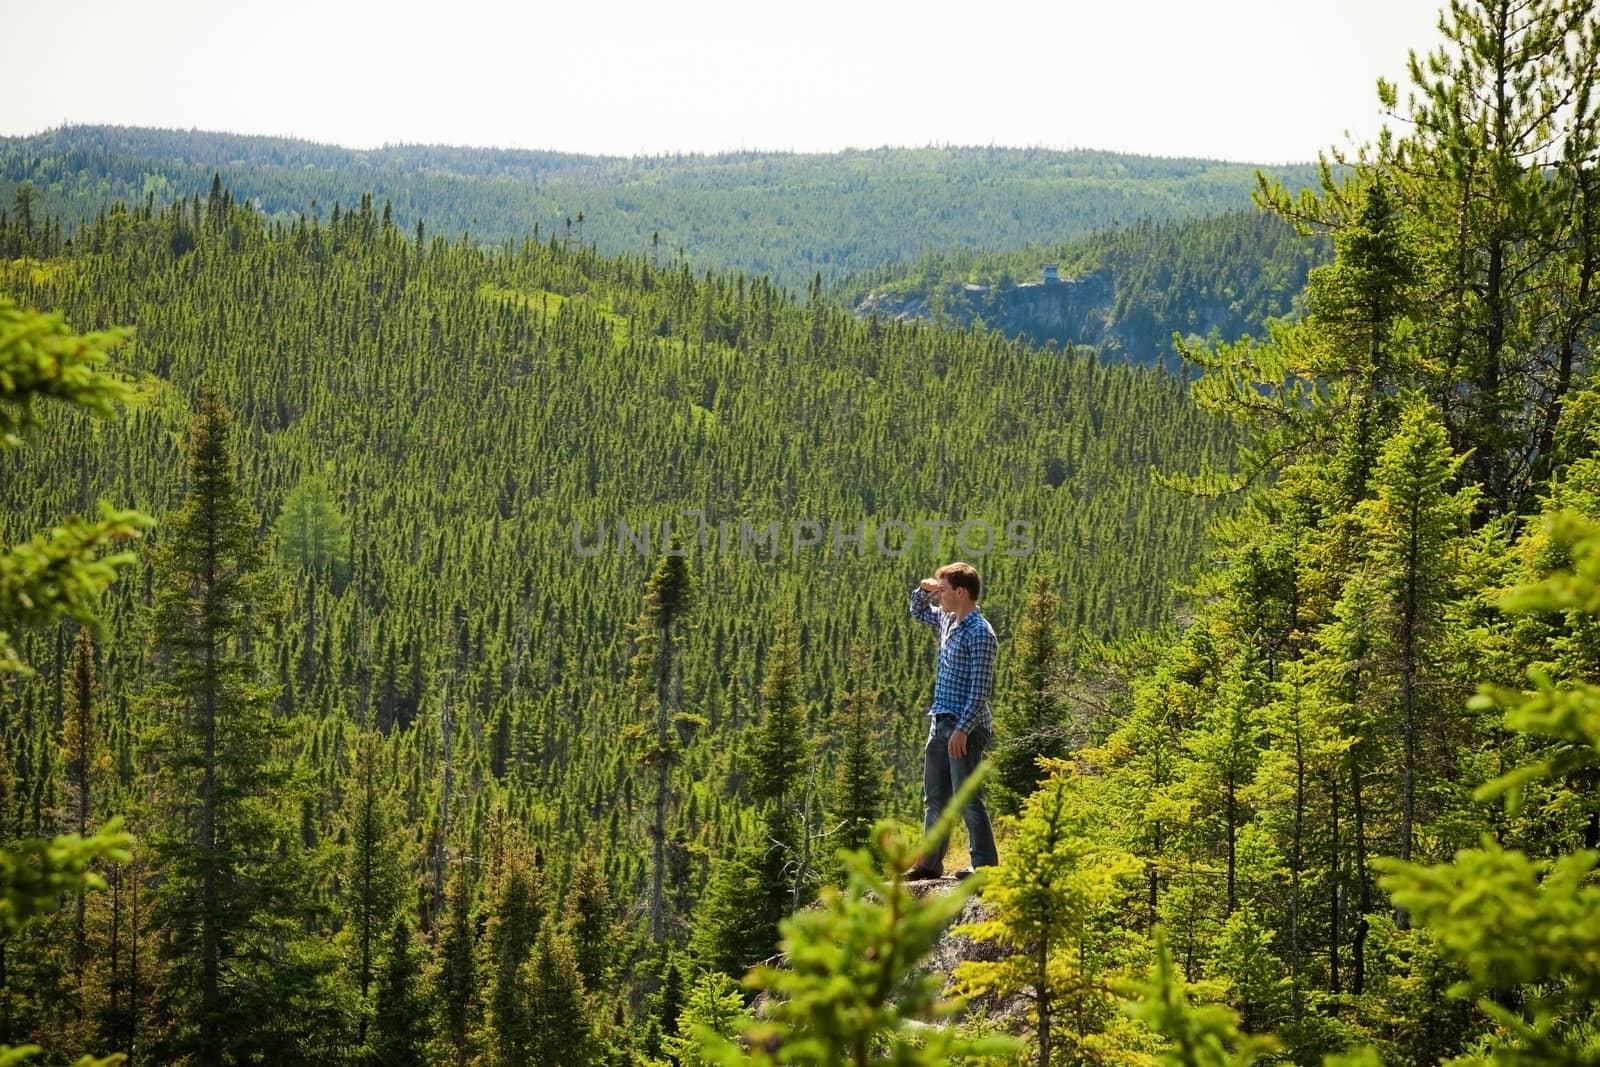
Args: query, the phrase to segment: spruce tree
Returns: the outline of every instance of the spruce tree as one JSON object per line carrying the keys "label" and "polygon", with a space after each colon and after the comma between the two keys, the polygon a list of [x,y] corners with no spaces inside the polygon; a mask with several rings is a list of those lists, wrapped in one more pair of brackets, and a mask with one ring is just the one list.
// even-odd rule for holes
{"label": "spruce tree", "polygon": [[261,665],[270,637],[273,584],[264,549],[255,539],[256,520],[238,485],[230,443],[231,417],[215,393],[205,392],[189,430],[187,492],[182,509],[166,523],[155,553],[156,593],[151,619],[153,683],[144,696],[154,726],[145,743],[146,762],[157,785],[150,838],[157,869],[153,920],[162,929],[165,959],[159,980],[170,1022],[158,1045],[162,1054],[211,1065],[240,1061],[255,1047],[299,1031],[300,1019],[290,1025],[273,978],[274,962],[297,935],[307,897],[301,852],[281,814],[288,771],[276,747],[285,731],[272,712],[274,691]]}
{"label": "spruce tree", "polygon": [[1069,753],[1061,679],[1063,664],[1058,618],[1061,604],[1047,572],[1037,573],[1016,641],[1016,665],[1008,691],[995,709],[996,748],[993,757],[997,768],[995,784],[996,806],[1008,815],[1017,811],[1044,776],[1037,759],[1062,759]]}
{"label": "spruce tree", "polygon": [[525,1062],[531,1067],[590,1067],[598,1062],[597,1042],[571,944],[555,923],[544,923],[540,928],[531,959],[524,965],[527,972],[527,1017],[530,1036],[529,1054]]}
{"label": "spruce tree", "polygon": [[667,826],[673,769],[681,760],[681,742],[673,713],[675,704],[672,682],[679,654],[678,642],[684,618],[692,603],[693,585],[680,540],[675,537],[647,585],[644,611],[636,630],[637,649],[632,663],[635,699],[640,706],[652,710],[653,730],[644,731],[645,747],[643,761],[656,777],[651,826],[652,858],[650,893],[650,933],[658,944],[664,941],[668,929],[665,893]]}
{"label": "spruce tree", "polygon": [[415,944],[409,922],[403,916],[395,919],[390,930],[382,967],[378,977],[373,1031],[366,1060],[369,1067],[423,1067],[426,1063],[427,1016],[426,1005],[419,988],[422,963],[422,955]]}
{"label": "spruce tree", "polygon": [[1476,493],[1470,489],[1451,493],[1451,483],[1463,459],[1451,455],[1444,430],[1426,403],[1413,399],[1404,407],[1397,434],[1384,447],[1374,477],[1377,495],[1364,506],[1372,572],[1380,588],[1387,619],[1381,653],[1392,681],[1386,687],[1397,713],[1401,747],[1400,805],[1397,850],[1402,861],[1411,859],[1416,831],[1419,764],[1423,736],[1441,733],[1430,720],[1438,705],[1438,684],[1428,684],[1443,669],[1432,649],[1439,646],[1445,606],[1459,565],[1457,543],[1466,532]]}
{"label": "spruce tree", "polygon": [[354,775],[347,794],[346,835],[343,876],[345,927],[342,932],[362,1003],[357,1045],[366,1045],[370,1010],[368,1005],[378,954],[406,898],[408,865],[407,846],[401,834],[401,815],[380,761],[382,740],[375,731],[363,731],[358,739]]}
{"label": "spruce tree", "polygon": [[[70,682],[71,695],[62,726],[62,751],[70,831],[82,837],[89,837],[97,783],[108,769],[99,717],[100,690],[95,667],[95,647],[89,631],[81,628],[75,639]],[[81,990],[88,961],[88,939],[86,917],[86,892],[81,888],[76,895],[72,945],[73,967],[76,984]]]}
{"label": "spruce tree", "polygon": [[[980,941],[998,942],[1004,953],[998,961],[969,960],[957,965],[956,988],[963,994],[1030,992],[1034,1008],[1036,1061],[1038,1067],[1087,1058],[1119,1024],[1114,993],[1120,961],[1109,951],[1118,903],[1129,895],[1129,882],[1142,872],[1136,857],[1096,840],[1094,810],[1082,800],[1083,784],[1058,760],[1048,776],[1023,802],[1017,835],[983,892],[990,911],[982,920],[956,929]],[[1054,1028],[1058,1019],[1070,1021],[1072,1032],[1058,1036]]]}
{"label": "spruce tree", "polygon": [[528,1062],[540,1038],[530,1014],[530,988],[525,966],[532,959],[534,943],[545,923],[541,881],[526,855],[513,845],[502,863],[498,884],[494,890],[486,936],[490,972],[484,1043],[491,1051],[492,1061],[500,1067],[517,1067]]}
{"label": "spruce tree", "polygon": [[881,815],[885,796],[885,770],[877,727],[879,692],[872,679],[869,649],[863,641],[852,645],[849,663],[849,686],[836,706],[834,730],[838,751],[832,798],[832,814],[839,824],[837,839],[839,850],[855,850],[866,844],[872,826]]}
{"label": "spruce tree", "polygon": [[565,918],[574,949],[575,960],[585,987],[590,993],[600,994],[611,977],[617,956],[618,942],[617,922],[614,915],[610,883],[603,866],[593,853],[582,856],[574,870],[565,905]]}
{"label": "spruce tree", "polygon": [[458,1067],[465,1067],[474,1052],[474,1037],[481,1008],[478,983],[476,926],[473,914],[471,887],[466,877],[465,865],[458,861],[451,874],[446,895],[444,926],[438,937],[433,975],[433,1001],[439,1022],[436,1030],[439,1053],[434,1060],[447,1059]]}

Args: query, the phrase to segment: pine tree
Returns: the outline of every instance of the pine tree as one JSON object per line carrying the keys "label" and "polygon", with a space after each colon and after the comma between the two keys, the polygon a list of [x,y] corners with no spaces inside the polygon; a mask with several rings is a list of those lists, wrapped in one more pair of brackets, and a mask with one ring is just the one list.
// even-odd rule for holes
{"label": "pine tree", "polygon": [[554,923],[545,923],[540,928],[530,961],[526,964],[528,992],[528,1023],[531,1039],[527,1063],[532,1067],[587,1067],[598,1062],[595,1036],[571,944]]}
{"label": "pine tree", "polygon": [[464,865],[458,861],[452,873],[446,897],[445,924],[438,940],[433,982],[433,998],[439,1021],[437,1031],[442,1055],[434,1059],[447,1058],[458,1067],[464,1067],[470,1060],[474,1046],[473,1039],[480,1010],[476,950],[476,928],[473,915],[471,890]]}
{"label": "pine tree", "polygon": [[885,796],[885,770],[876,727],[879,691],[872,680],[869,649],[863,641],[852,646],[849,664],[849,687],[836,706],[834,732],[839,746],[833,791],[833,815],[839,821],[838,848],[844,850],[855,850],[866,844],[872,826],[881,815]]}
{"label": "pine tree", "polygon": [[[1127,882],[1142,872],[1136,857],[1096,840],[1095,812],[1080,799],[1083,786],[1066,765],[1056,761],[1050,774],[1023,802],[1017,834],[983,892],[991,915],[957,930],[981,941],[997,941],[1005,951],[998,961],[967,960],[956,967],[956,989],[964,994],[1031,992],[1034,1008],[1037,1065],[1043,1067],[1062,1060],[1076,1061],[1086,1055],[1085,1041],[1103,1042],[1102,1032],[1116,1027],[1117,962],[1111,950],[1117,903],[1129,895]],[[1054,1027],[1057,1019],[1070,1020],[1072,1033],[1058,1040]]]}
{"label": "pine tree", "polygon": [[376,731],[364,731],[358,740],[353,780],[347,795],[347,840],[344,859],[345,930],[362,1007],[356,1043],[366,1045],[369,1017],[368,1000],[374,976],[376,955],[405,900],[407,887],[406,845],[401,835],[400,813],[390,785],[381,779],[380,753],[382,741]]}
{"label": "pine tree", "polygon": [[146,758],[159,785],[151,840],[160,875],[155,887],[154,920],[163,929],[167,963],[161,974],[161,995],[170,1007],[170,1026],[159,1043],[164,1055],[193,1057],[200,1064],[221,1065],[300,1028],[287,1025],[272,977],[274,959],[294,937],[306,899],[303,861],[282,816],[280,790],[289,782],[275,745],[284,729],[272,716],[273,693],[259,664],[269,636],[272,583],[263,548],[255,542],[256,521],[238,486],[229,442],[231,418],[217,395],[207,391],[191,424],[188,451],[189,488],[182,510],[166,524],[156,552],[157,589],[152,621],[154,682],[145,697],[155,728],[147,739]]}
{"label": "pine tree", "polygon": [[381,973],[378,979],[373,1033],[366,1062],[371,1067],[423,1067],[428,1061],[426,1054],[426,1004],[418,989],[422,957],[415,944],[410,926],[403,916],[393,922]]}
{"label": "pine tree", "polygon": [[656,777],[653,820],[651,825],[652,863],[650,898],[650,929],[652,938],[659,944],[667,937],[667,915],[664,889],[666,869],[667,816],[670,803],[672,770],[679,763],[681,745],[673,715],[674,703],[671,683],[677,661],[679,632],[692,601],[693,585],[679,539],[674,538],[647,586],[644,612],[636,632],[637,651],[632,662],[635,697],[642,707],[653,707],[654,730],[649,733],[643,760]]}
{"label": "pine tree", "polygon": [[993,758],[996,764],[996,804],[1004,813],[1015,813],[1044,776],[1037,759],[1062,759],[1069,753],[1061,684],[1062,654],[1058,620],[1061,605],[1047,573],[1036,573],[1033,586],[1016,641],[1016,668],[1009,691],[995,709],[995,732],[998,740]]}
{"label": "pine tree", "polygon": [[[1426,57],[1412,52],[1405,112],[1411,134],[1380,144],[1378,164],[1399,178],[1399,191],[1411,211],[1426,221],[1427,251],[1440,281],[1428,299],[1436,309],[1421,339],[1427,355],[1441,370],[1430,393],[1443,413],[1453,451],[1466,454],[1472,482],[1483,486],[1481,518],[1514,510],[1528,495],[1539,449],[1547,451],[1561,403],[1572,384],[1572,348],[1564,342],[1575,324],[1593,324],[1600,311],[1592,293],[1597,263],[1578,210],[1593,211],[1595,191],[1584,183],[1600,120],[1592,72],[1600,62],[1600,18],[1587,0],[1457,0],[1439,20],[1444,43]],[[1380,96],[1387,110],[1400,110],[1398,88],[1380,82]],[[1579,148],[1576,157],[1563,149],[1570,138]],[[1545,288],[1567,297],[1545,302]],[[1585,278],[1592,291],[1581,298]]]}

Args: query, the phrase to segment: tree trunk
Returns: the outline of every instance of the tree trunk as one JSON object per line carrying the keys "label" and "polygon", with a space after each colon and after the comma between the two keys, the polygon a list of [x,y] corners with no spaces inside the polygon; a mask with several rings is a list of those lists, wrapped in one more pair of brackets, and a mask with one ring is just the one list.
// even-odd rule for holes
{"label": "tree trunk", "polygon": [[1035,950],[1035,984],[1039,1050],[1038,1067],[1049,1067],[1052,1053],[1051,1016],[1052,1008],[1048,975],[1048,940],[1042,937]]}
{"label": "tree trunk", "polygon": [[1368,879],[1365,834],[1365,817],[1361,791],[1361,767],[1359,757],[1352,748],[1351,775],[1352,790],[1351,798],[1354,823],[1355,875],[1358,892],[1358,914],[1355,924],[1352,951],[1352,993],[1359,996],[1364,990],[1364,961],[1365,939],[1368,927],[1367,917],[1371,909],[1370,883]]}
{"label": "tree trunk", "polygon": [[[217,925],[220,896],[219,875],[214,855],[218,819],[216,792],[218,699],[216,666],[218,634],[209,630],[205,635],[205,673],[200,696],[201,727],[203,739],[203,764],[200,798],[199,845],[207,859],[202,877],[201,942],[202,977],[199,1062],[206,1067],[221,1067],[223,1054],[218,1024],[222,1008],[220,993],[220,932]],[[217,593],[217,567],[216,521],[213,517],[208,524],[204,577],[205,597],[202,610],[208,626]]]}
{"label": "tree trunk", "polygon": [[1342,868],[1340,860],[1338,775],[1334,774],[1331,779],[1330,798],[1330,849],[1331,853],[1329,967],[1330,991],[1336,995],[1342,993],[1340,967],[1341,963],[1340,938],[1342,911],[1341,893],[1342,885]]}

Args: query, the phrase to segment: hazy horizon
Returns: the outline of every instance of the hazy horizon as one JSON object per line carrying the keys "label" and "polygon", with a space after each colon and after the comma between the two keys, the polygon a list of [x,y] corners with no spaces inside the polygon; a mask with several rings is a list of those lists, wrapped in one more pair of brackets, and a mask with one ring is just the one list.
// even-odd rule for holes
{"label": "hazy horizon", "polygon": [[70,68],[44,48],[18,49],[10,72],[15,91],[0,103],[0,134],[26,136],[68,124],[234,132],[369,150],[386,145],[452,145],[631,158],[749,152],[828,154],[881,147],[1016,146],[1281,165],[1309,161],[1331,146],[1373,138],[1381,123],[1374,85],[1380,76],[1403,81],[1407,51],[1436,46],[1437,0],[1350,0],[1332,20],[1319,5],[1237,0],[1197,6],[1181,0],[1137,0],[1124,4],[1009,3],[978,10],[954,3],[819,1],[804,7],[750,7],[727,0],[700,0],[673,7],[623,0],[597,18],[582,9],[461,0],[443,18],[433,5],[286,1],[264,10],[180,0],[154,0],[137,8],[107,0],[64,0],[11,12],[7,23],[20,40],[70,40]]}
{"label": "hazy horizon", "polygon": [[589,152],[552,145],[537,146],[433,141],[406,141],[364,146],[292,135],[212,128],[139,125],[76,120],[21,133],[0,133],[0,139],[27,139],[71,128],[105,128],[299,142],[317,147],[361,153],[374,153],[401,148],[433,148],[557,154],[574,157],[625,161],[634,160],[684,158],[709,159],[745,155],[823,157],[891,151],[949,151],[982,150],[1010,152],[1040,151],[1063,154],[1084,153],[1249,166],[1293,166],[1315,164],[1316,158],[1277,160],[1240,159],[1201,155],[1130,151],[1091,145],[1071,145],[955,142],[947,143],[848,145],[833,149],[815,150],[774,147],[734,147],[719,149],[687,149],[628,154]]}

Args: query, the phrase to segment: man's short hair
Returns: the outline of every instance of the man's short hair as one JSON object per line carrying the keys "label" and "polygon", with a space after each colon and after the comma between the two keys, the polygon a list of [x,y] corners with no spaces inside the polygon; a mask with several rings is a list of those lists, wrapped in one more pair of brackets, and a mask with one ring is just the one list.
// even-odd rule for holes
{"label": "man's short hair", "polygon": [[946,580],[950,586],[968,590],[974,602],[980,600],[981,588],[981,580],[976,569],[969,563],[958,561],[941,566],[935,573],[935,577]]}

